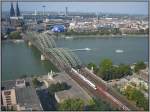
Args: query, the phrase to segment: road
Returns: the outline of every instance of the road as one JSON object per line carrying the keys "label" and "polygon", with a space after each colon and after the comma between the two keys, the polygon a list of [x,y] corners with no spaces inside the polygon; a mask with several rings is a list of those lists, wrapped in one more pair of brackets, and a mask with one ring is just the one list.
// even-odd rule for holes
{"label": "road", "polygon": [[37,90],[36,91],[38,96],[41,102],[41,104],[43,108],[43,110],[48,111],[55,111],[56,110],[55,105],[56,107],[56,101],[54,97],[55,96],[52,96],[48,94],[48,90],[46,89],[39,89]]}

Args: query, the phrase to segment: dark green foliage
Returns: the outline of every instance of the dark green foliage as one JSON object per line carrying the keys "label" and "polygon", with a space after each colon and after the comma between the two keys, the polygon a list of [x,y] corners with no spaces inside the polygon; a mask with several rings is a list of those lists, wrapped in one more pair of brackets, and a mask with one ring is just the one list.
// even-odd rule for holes
{"label": "dark green foliage", "polygon": [[120,67],[117,68],[117,74],[118,74],[122,77],[123,76],[132,75],[132,71],[129,65],[126,65],[122,64],[118,66]]}
{"label": "dark green foliage", "polygon": [[108,110],[106,111],[113,110],[113,108],[111,108],[111,107],[107,102],[100,100],[102,99],[96,98],[92,98],[92,100],[90,100],[89,105],[87,108],[87,110],[92,111],[105,111]]}
{"label": "dark green foliage", "polygon": [[117,79],[128,75],[132,75],[132,71],[129,65],[120,64],[119,66],[113,66],[113,64],[111,60],[109,59],[105,59],[100,63],[99,72],[98,70],[98,75],[103,78],[103,79],[107,81],[108,80]]}
{"label": "dark green foliage", "polygon": [[139,72],[139,70],[144,69],[146,68],[146,64],[142,61],[138,61],[135,65],[134,70],[135,72]]}
{"label": "dark green foliage", "polygon": [[145,98],[143,93],[139,90],[138,90],[135,88],[131,86],[127,86],[127,87],[124,93],[127,97],[128,99],[134,101],[138,107],[141,107],[145,109],[143,110],[148,110],[148,99]]}
{"label": "dark green foliage", "polygon": [[111,28],[111,33],[115,35],[117,34],[121,34],[121,30],[120,32],[119,28],[113,28],[112,30]]}
{"label": "dark green foliage", "polygon": [[91,69],[93,67],[94,74],[95,73],[97,73],[98,69],[96,65],[97,64],[91,63],[90,62],[87,66],[88,69]]}
{"label": "dark green foliage", "polygon": [[149,29],[148,27],[145,31],[146,34],[149,34]]}
{"label": "dark green foliage", "polygon": [[35,88],[36,87],[42,86],[42,84],[37,78],[33,78],[32,82]]}
{"label": "dark green foliage", "polygon": [[104,59],[103,61],[102,59],[102,63],[101,61],[99,68],[100,66],[99,70],[98,75],[104,79],[104,80],[108,80],[112,79],[112,73],[113,69],[112,62],[110,59]]}
{"label": "dark green foliage", "polygon": [[84,104],[83,100],[79,99],[68,99],[59,104],[58,109],[62,111],[79,111],[84,110]]}
{"label": "dark green foliage", "polygon": [[14,31],[16,32],[11,32],[9,35],[10,39],[21,39],[21,37],[20,32],[18,32]]}
{"label": "dark green foliage", "polygon": [[136,103],[138,107],[141,107],[145,109],[143,110],[147,110],[145,111],[149,110],[149,100],[145,98],[140,97],[137,102],[138,103]]}
{"label": "dark green foliage", "polygon": [[69,84],[68,86],[67,83],[63,82],[61,83],[51,84],[49,88],[48,89],[50,93],[58,92],[59,91],[71,89],[70,88]]}

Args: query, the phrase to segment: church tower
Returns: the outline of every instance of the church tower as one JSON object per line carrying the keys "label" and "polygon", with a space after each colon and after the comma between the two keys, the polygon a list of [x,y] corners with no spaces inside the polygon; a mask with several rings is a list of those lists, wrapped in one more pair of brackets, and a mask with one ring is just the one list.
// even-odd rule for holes
{"label": "church tower", "polygon": [[11,2],[10,15],[10,17],[14,17],[15,15],[14,6],[13,8],[13,3]]}
{"label": "church tower", "polygon": [[17,17],[20,16],[20,11],[18,6],[18,2],[16,2],[16,15]]}

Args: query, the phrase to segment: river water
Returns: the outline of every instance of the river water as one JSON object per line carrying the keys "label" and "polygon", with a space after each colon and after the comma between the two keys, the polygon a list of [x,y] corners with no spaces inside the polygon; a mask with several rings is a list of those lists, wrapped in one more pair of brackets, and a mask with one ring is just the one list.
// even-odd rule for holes
{"label": "river water", "polygon": [[[147,62],[148,60],[148,37],[128,37],[126,38],[88,38],[80,39],[82,38],[74,39],[64,39],[56,40],[57,47],[62,47],[69,48],[73,50],[78,49],[90,48],[92,50],[86,51],[74,51],[78,56],[84,65],[90,62],[96,63],[98,65],[102,59],[108,58],[112,60],[114,64],[121,64],[119,63],[131,64],[136,62],[140,60]],[[47,74],[51,69],[55,71],[57,71],[56,69],[50,62],[46,61],[41,61],[40,58],[40,53],[34,48],[28,47],[26,43],[15,43],[7,41],[3,41],[2,44],[2,80],[6,80],[15,79],[23,75],[38,75]],[[116,50],[121,50],[124,52],[120,53],[116,53]]]}

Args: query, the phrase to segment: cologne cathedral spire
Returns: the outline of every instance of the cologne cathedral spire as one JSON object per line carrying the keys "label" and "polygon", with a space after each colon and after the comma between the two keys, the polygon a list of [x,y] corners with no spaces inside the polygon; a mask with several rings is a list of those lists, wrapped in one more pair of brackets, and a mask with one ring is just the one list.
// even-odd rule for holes
{"label": "cologne cathedral spire", "polygon": [[18,1],[16,4],[16,16],[20,16],[20,11],[18,5]]}
{"label": "cologne cathedral spire", "polygon": [[15,16],[15,11],[14,10],[13,3],[11,2],[10,15],[11,17]]}

